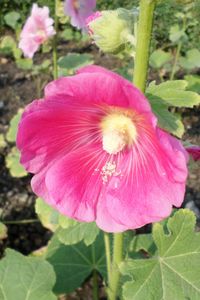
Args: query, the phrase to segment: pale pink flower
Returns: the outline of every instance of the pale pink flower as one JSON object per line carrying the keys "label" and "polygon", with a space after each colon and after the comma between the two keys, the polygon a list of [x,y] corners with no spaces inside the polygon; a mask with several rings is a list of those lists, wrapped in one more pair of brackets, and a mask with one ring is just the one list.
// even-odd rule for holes
{"label": "pale pink flower", "polygon": [[191,146],[187,146],[186,149],[187,151],[195,161],[200,160],[200,146],[194,145],[189,145]]}
{"label": "pale pink flower", "polygon": [[96,6],[96,0],[65,0],[65,13],[66,15],[71,17],[71,24],[76,27],[80,29],[85,28],[86,26],[86,20],[93,12]]}
{"label": "pale pink flower", "polygon": [[20,122],[17,138],[17,145],[21,153],[21,162],[29,172],[35,174],[31,183],[34,192],[63,214],[80,221],[90,222],[95,221],[100,228],[109,232],[118,232],[141,227],[148,223],[159,221],[170,215],[173,205],[179,207],[183,202],[187,172],[187,153],[182,145],[178,140],[156,126],[157,120],[153,114],[150,106],[143,94],[128,81],[116,74],[98,66],[89,66],[79,70],[77,75],[63,78],[53,81],[46,86],[44,99],[33,101],[26,109]]}
{"label": "pale pink flower", "polygon": [[49,17],[49,8],[45,6],[46,7],[40,8],[37,4],[33,4],[31,14],[28,18],[22,30],[20,37],[19,47],[23,52],[25,57],[32,58],[35,52],[39,49],[40,45],[44,43],[48,38],[52,36],[56,33],[53,27],[54,20],[53,19]]}

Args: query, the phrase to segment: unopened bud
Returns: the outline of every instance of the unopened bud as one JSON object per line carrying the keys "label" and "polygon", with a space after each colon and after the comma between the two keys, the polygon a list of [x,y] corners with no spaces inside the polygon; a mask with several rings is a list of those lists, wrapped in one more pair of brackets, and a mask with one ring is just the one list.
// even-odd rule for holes
{"label": "unopened bud", "polygon": [[134,39],[134,24],[136,21],[136,14],[132,11],[127,10],[120,8],[119,9],[106,11],[98,12],[91,16],[87,20],[88,30],[93,39],[95,43],[102,51],[117,54],[125,48],[128,43],[134,44],[135,40]]}

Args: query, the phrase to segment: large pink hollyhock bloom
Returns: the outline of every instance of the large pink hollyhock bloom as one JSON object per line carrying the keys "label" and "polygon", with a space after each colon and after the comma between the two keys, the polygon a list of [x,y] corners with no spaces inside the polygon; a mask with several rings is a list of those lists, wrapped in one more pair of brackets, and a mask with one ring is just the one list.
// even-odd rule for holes
{"label": "large pink hollyhock bloom", "polygon": [[76,27],[80,29],[85,28],[86,26],[86,20],[93,12],[96,6],[96,0],[65,0],[65,7],[64,5],[65,13],[66,15],[71,17],[71,24]]}
{"label": "large pink hollyhock bloom", "polygon": [[100,228],[109,232],[118,232],[141,227],[148,223],[159,221],[171,214],[172,205],[179,207],[183,202],[187,172],[187,154],[181,143],[176,139],[156,126],[157,120],[153,114],[150,105],[142,93],[129,82],[113,72],[97,66],[89,66],[79,70],[77,75],[69,77],[64,77],[50,83],[46,86],[44,99],[33,101],[26,109],[20,122],[17,138],[17,145],[21,153],[21,162],[28,171],[35,174],[31,182],[33,191],[44,199],[63,214],[77,220],[89,222],[95,221]]}
{"label": "large pink hollyhock bloom", "polygon": [[186,149],[187,151],[195,161],[200,160],[200,146],[194,145],[189,145],[191,146],[187,146]]}
{"label": "large pink hollyhock bloom", "polygon": [[22,30],[20,37],[19,47],[23,52],[26,57],[31,58],[32,58],[35,52],[39,49],[40,45],[44,43],[47,39],[56,33],[53,27],[54,20],[53,19],[49,17],[49,8],[45,6],[46,7],[40,8],[37,4],[33,4],[31,14],[27,20]]}

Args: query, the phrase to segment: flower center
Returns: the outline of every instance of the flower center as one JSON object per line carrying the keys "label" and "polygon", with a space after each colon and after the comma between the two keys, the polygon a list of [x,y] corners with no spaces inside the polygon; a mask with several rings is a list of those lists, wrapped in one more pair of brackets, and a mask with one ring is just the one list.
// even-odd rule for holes
{"label": "flower center", "polygon": [[114,112],[109,114],[104,117],[101,123],[102,135],[102,140],[103,148],[107,153],[112,154],[116,154],[121,151],[127,146],[131,146],[134,141],[136,140],[137,136],[137,131],[135,126],[130,116],[126,113],[126,114],[120,111],[118,112]]}
{"label": "flower center", "polygon": [[43,43],[46,39],[46,34],[44,30],[42,29],[38,29],[36,33],[36,35],[34,39],[37,43]]}

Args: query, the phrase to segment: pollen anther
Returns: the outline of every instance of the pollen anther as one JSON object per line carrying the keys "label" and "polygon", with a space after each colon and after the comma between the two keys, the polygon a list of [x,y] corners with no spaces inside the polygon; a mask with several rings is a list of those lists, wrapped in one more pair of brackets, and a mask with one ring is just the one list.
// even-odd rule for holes
{"label": "pollen anther", "polygon": [[102,144],[103,148],[107,153],[112,154],[116,154],[121,151],[127,146],[129,147],[135,141],[137,137],[137,133],[136,128],[130,116],[126,115],[121,112],[115,112],[109,114],[104,117],[101,123],[102,135]]}

